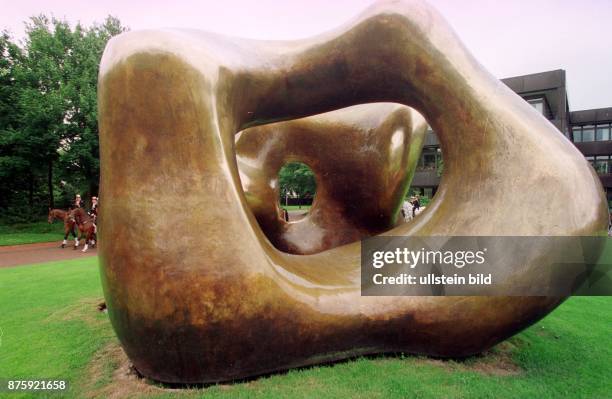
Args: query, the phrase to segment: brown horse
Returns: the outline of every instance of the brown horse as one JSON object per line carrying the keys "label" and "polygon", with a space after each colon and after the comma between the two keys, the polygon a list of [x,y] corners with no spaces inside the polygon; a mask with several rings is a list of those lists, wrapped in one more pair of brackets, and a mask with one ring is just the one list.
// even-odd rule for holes
{"label": "brown horse", "polygon": [[[95,247],[96,241],[96,227],[94,223],[92,218],[81,208],[77,208],[70,211],[68,217],[71,220],[76,224],[80,232],[81,238],[85,237],[85,245],[82,252],[86,252],[90,244]],[[78,244],[73,248],[76,249]]]}
{"label": "brown horse", "polygon": [[75,231],[75,222],[68,217],[69,212],[59,209],[53,209],[49,208],[48,221],[51,225],[55,219],[62,220],[64,223],[64,239],[61,246],[63,248],[65,248],[68,236],[71,232],[75,240],[75,249],[78,245],[78,240],[77,235]]}

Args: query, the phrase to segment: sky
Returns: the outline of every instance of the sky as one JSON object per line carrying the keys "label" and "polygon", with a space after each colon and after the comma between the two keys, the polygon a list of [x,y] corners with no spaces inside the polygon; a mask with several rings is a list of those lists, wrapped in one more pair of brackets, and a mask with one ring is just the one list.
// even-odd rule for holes
{"label": "sky", "polygon": [[[466,45],[480,62],[498,78],[502,78],[557,69],[566,69],[570,110],[612,107],[612,0],[429,0],[444,15]],[[132,30],[167,27],[195,28],[235,36],[259,39],[295,39],[309,37],[337,27],[360,13],[371,4],[374,0],[160,0],[136,1],[124,0],[97,1],[85,0],[0,0],[0,29],[8,29],[17,40],[23,38],[25,19],[42,13],[86,25],[102,21],[108,15],[116,16]]]}

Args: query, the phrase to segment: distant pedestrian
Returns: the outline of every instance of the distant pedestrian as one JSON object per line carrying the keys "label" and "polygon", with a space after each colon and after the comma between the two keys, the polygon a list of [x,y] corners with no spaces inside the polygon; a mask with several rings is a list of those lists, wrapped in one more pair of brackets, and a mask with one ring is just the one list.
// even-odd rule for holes
{"label": "distant pedestrian", "polygon": [[416,212],[417,211],[418,211],[420,207],[420,198],[418,194],[415,197],[414,201],[412,203],[413,206],[412,211],[412,216],[414,219]]}
{"label": "distant pedestrian", "polygon": [[287,209],[283,208],[283,215],[285,222],[288,222],[289,220],[289,215]]}

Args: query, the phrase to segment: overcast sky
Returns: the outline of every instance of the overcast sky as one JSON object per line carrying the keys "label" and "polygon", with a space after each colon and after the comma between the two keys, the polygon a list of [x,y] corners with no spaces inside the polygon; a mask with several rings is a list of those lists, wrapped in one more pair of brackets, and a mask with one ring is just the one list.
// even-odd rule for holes
{"label": "overcast sky", "polygon": [[[570,109],[575,110],[612,106],[612,1],[608,0],[430,0],[447,19],[468,47],[486,68],[500,78],[557,69],[566,69]],[[336,27],[358,14],[370,4],[372,0],[178,0],[154,0],[142,1],[120,0],[105,1],[76,0],[54,1],[32,0],[0,0],[0,29],[7,29],[17,38],[23,38],[23,22],[30,16],[43,13],[87,25],[95,21],[101,21],[109,14],[116,16],[132,30],[163,27],[182,27],[195,28],[237,36],[262,39],[292,39],[308,37]]]}

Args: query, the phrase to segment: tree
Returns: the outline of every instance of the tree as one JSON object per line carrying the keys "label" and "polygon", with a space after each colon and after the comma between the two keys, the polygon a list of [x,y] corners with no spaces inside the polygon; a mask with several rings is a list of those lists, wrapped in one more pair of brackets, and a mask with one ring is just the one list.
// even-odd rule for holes
{"label": "tree", "polygon": [[69,78],[66,82],[65,93],[65,99],[69,106],[65,120],[65,135],[63,139],[60,161],[67,180],[74,180],[74,175],[80,175],[81,185],[86,193],[92,195],[98,193],[99,179],[99,146],[97,116],[97,79],[100,59],[107,42],[111,37],[123,32],[127,29],[122,27],[119,20],[109,16],[102,25],[95,25],[90,29],[86,30],[80,25],[75,26],[74,34],[74,41],[71,57],[67,59],[66,67]]}
{"label": "tree", "polygon": [[19,99],[20,89],[18,79],[18,70],[23,60],[23,53],[19,47],[12,42],[9,33],[4,30],[0,35],[0,208],[7,207],[15,192],[26,187],[30,193],[30,205],[33,201],[32,186],[24,176],[28,175],[29,168],[28,153],[18,146],[23,139],[20,130],[20,116]]}
{"label": "tree", "polygon": [[19,70],[20,92],[19,99],[21,122],[21,135],[20,146],[30,154],[30,166],[33,173],[39,175],[45,175],[49,207],[54,208],[54,167],[59,157],[58,151],[64,132],[63,124],[66,114],[66,105],[63,91],[68,78],[65,67],[66,59],[72,51],[72,37],[70,28],[66,22],[51,20],[44,16],[32,17],[26,28],[26,37],[24,50],[27,55],[24,59]]}
{"label": "tree", "polygon": [[279,182],[281,199],[296,195],[298,199],[307,198],[313,198],[316,191],[316,183],[314,173],[306,164],[299,162],[290,162],[283,166],[279,172]]}
{"label": "tree", "polygon": [[97,195],[99,176],[99,156],[96,91],[99,62],[106,43],[113,36],[125,31],[118,19],[109,16],[101,25],[96,24],[87,29],[78,24],[73,28],[66,22],[41,15],[30,19],[26,26],[26,37],[22,47],[16,45],[5,31],[0,37],[0,210],[16,213],[27,203],[29,212],[38,212],[47,208],[41,204],[45,202],[54,207],[56,194],[70,186],[75,191]]}

